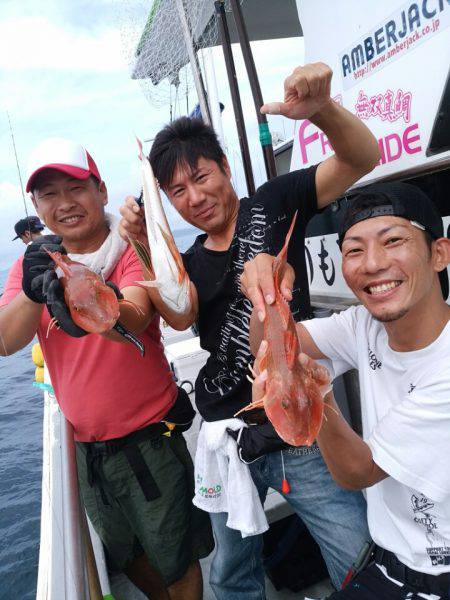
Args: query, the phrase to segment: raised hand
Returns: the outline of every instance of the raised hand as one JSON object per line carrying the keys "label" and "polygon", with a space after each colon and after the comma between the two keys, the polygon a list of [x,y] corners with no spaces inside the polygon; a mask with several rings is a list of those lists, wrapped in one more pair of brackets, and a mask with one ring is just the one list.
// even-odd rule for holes
{"label": "raised hand", "polygon": [[127,196],[124,203],[120,208],[119,211],[122,217],[119,226],[119,233],[126,242],[129,238],[137,240],[148,247],[148,239],[145,225],[144,212],[143,208],[139,205],[134,196]]}
{"label": "raised hand", "polygon": [[330,93],[332,74],[330,67],[323,63],[319,62],[296,68],[290,76],[285,79],[284,86],[284,101],[264,104],[261,108],[261,113],[275,115],[280,114],[292,119],[307,119],[314,115],[331,102]]}

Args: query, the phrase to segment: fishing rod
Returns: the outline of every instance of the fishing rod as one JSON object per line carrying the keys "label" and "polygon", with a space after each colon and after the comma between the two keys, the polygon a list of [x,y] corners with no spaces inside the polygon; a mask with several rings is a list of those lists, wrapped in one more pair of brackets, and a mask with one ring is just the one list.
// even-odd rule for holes
{"label": "fishing rod", "polygon": [[9,125],[13,146],[16,163],[20,184],[23,201],[25,210],[26,217],[29,221],[29,216],[27,208],[26,201],[20,169],[18,159],[14,135],[10,117],[8,110],[6,112],[8,119]]}

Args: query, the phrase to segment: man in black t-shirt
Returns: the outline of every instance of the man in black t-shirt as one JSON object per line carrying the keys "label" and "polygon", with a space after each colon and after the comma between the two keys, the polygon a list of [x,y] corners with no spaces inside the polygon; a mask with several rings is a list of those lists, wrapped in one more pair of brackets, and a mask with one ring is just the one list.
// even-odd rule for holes
{"label": "man in black t-shirt", "polygon": [[[197,120],[182,118],[167,126],[156,136],[150,155],[150,160],[157,179],[173,205],[185,220],[204,231],[184,256],[184,263],[192,283],[193,303],[188,315],[176,315],[165,306],[155,288],[149,288],[149,294],[159,313],[175,328],[184,329],[197,320],[201,346],[211,354],[196,380],[196,402],[199,412],[206,421],[217,421],[230,418],[241,408],[250,402],[251,387],[246,377],[252,359],[248,337],[252,306],[240,291],[239,280],[245,262],[261,252],[275,254],[280,251],[295,211],[299,211],[287,258],[298,274],[290,306],[296,320],[308,318],[310,310],[304,251],[305,228],[311,217],[342,194],[356,181],[374,167],[379,158],[377,142],[363,123],[330,99],[331,69],[320,63],[297,68],[285,82],[285,102],[264,105],[261,111],[281,114],[294,119],[307,118],[326,134],[336,153],[319,165],[282,176],[266,183],[252,197],[239,200],[232,186],[229,164],[212,129]],[[339,586],[359,549],[368,536],[362,495],[339,488],[334,484],[317,447],[295,448],[287,446],[275,433],[270,423],[263,422],[243,430],[241,440],[245,437],[244,457],[262,457],[250,465],[251,475],[263,499],[269,486],[280,492],[284,475],[289,481],[291,489],[285,496],[305,522],[320,546],[334,585]],[[265,599],[261,551],[261,535],[242,539],[240,532],[226,527],[227,513],[211,514],[217,547],[211,566],[210,582],[218,600]],[[141,212],[131,196],[122,208],[122,232],[145,242]],[[250,418],[256,421],[265,421],[260,414]]]}

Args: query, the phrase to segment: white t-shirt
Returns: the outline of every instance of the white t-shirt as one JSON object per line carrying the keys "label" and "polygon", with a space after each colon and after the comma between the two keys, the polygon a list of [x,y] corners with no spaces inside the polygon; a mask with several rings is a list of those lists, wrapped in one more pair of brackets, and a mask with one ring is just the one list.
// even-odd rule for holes
{"label": "white t-shirt", "polygon": [[374,462],[391,476],[367,489],[368,523],[373,540],[380,546],[395,553],[400,561],[415,570],[434,575],[450,571],[450,321],[439,337],[426,348],[411,352],[396,352],[389,347],[387,335],[383,324],[375,320],[363,306],[357,306],[327,318],[311,320],[303,323],[322,352],[331,359],[336,376],[351,368],[358,368],[361,393],[363,436],[372,451]]}

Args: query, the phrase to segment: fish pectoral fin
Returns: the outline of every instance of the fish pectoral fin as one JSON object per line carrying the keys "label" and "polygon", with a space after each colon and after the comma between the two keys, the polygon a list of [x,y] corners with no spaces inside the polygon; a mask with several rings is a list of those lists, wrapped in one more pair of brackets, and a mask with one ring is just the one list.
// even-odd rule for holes
{"label": "fish pectoral fin", "polygon": [[169,250],[175,262],[177,269],[177,274],[173,275],[177,277],[179,285],[183,282],[187,276],[187,272],[186,271],[179,251],[176,245],[172,234],[167,232],[163,229],[158,222],[158,226]]}
{"label": "fish pectoral fin", "polygon": [[129,238],[130,243],[135,251],[141,264],[144,276],[146,277],[146,281],[151,280],[155,280],[156,277],[153,268],[150,249],[140,242],[140,241]]}
{"label": "fish pectoral fin", "polygon": [[159,283],[155,280],[146,280],[142,281],[136,281],[135,283],[142,287],[149,288],[155,288],[159,287],[158,284]]}
{"label": "fish pectoral fin", "polygon": [[246,411],[251,410],[258,408],[262,408],[264,407],[264,403],[267,398],[267,395],[264,395],[261,399],[256,402],[253,402],[247,405],[234,414],[234,417],[236,417],[241,414],[241,413]]}

